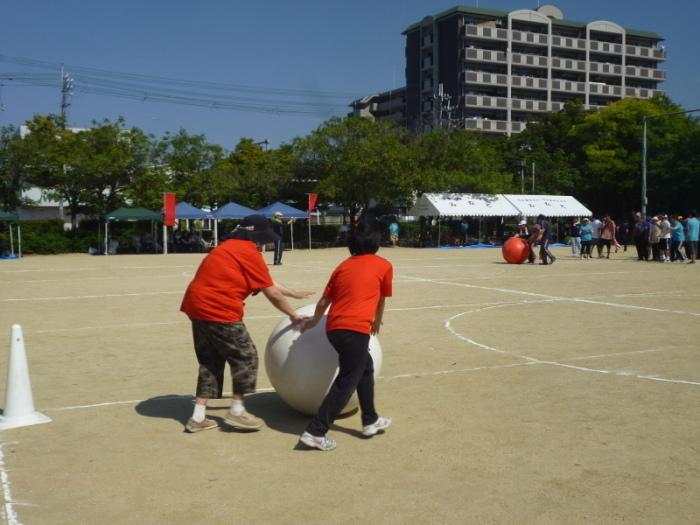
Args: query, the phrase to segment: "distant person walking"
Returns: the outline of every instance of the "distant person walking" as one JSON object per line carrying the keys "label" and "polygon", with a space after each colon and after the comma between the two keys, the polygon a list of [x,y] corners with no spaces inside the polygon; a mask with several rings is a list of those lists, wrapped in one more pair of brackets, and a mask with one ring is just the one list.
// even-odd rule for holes
{"label": "distant person walking", "polygon": [[580,222],[577,218],[569,229],[568,234],[571,240],[572,256],[580,256],[582,247],[581,245]]}
{"label": "distant person walking", "polygon": [[679,261],[683,262],[687,259],[683,253],[683,246],[685,243],[685,236],[683,224],[680,222],[680,218],[674,215],[671,219],[671,252],[670,256],[672,262]]}
{"label": "distant person walking", "polygon": [[463,218],[460,224],[460,230],[463,244],[466,246],[468,243],[469,225],[466,218]]}
{"label": "distant person walking", "polygon": [[551,225],[549,221],[545,216],[540,214],[537,219],[537,222],[540,226],[542,230],[542,236],[540,242],[540,257],[542,265],[552,264],[556,261],[556,257],[551,252],[549,247],[551,242]]}
{"label": "distant person walking", "polygon": [[651,218],[650,224],[649,237],[649,242],[651,250],[651,254],[652,260],[659,262],[663,262],[660,257],[660,251],[659,247],[661,236],[661,228],[659,222],[659,218],[655,216]]}
{"label": "distant person walking", "polygon": [[661,230],[659,245],[660,257],[662,262],[670,262],[671,233],[671,225],[666,214],[659,214],[659,226]]}
{"label": "distant person walking", "polygon": [[700,220],[696,217],[696,212],[693,210],[688,213],[688,218],[686,222],[687,236],[687,240],[690,251],[690,259],[689,263],[694,264],[696,260],[698,252],[698,246],[700,239]]}

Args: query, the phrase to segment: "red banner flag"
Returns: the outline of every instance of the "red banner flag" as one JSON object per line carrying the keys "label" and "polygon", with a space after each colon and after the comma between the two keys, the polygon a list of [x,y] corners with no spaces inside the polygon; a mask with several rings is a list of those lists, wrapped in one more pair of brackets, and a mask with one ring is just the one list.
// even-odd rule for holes
{"label": "red banner flag", "polygon": [[315,209],[316,207],[317,202],[318,198],[318,194],[313,193],[309,193],[311,194],[308,194],[308,207],[307,211],[311,211]]}
{"label": "red banner flag", "polygon": [[164,226],[175,226],[176,202],[176,195],[173,193],[164,193]]}

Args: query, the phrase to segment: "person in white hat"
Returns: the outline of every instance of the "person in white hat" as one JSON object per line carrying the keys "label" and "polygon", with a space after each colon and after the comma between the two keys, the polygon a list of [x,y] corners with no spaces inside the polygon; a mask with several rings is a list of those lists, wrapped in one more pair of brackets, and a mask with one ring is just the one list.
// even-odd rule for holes
{"label": "person in white hat", "polygon": [[282,257],[284,250],[284,234],[285,222],[283,219],[283,213],[277,210],[271,220],[273,230],[278,236],[274,243],[274,254],[273,265],[281,265]]}

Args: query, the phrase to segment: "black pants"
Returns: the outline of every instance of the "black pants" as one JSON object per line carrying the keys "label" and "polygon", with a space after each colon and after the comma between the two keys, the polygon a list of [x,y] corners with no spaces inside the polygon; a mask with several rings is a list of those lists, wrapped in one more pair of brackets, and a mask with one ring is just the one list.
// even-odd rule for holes
{"label": "black pants", "polygon": [[550,242],[551,241],[543,239],[540,244],[540,254],[539,254],[542,264],[548,264],[555,261],[556,257],[552,254],[549,248]]}
{"label": "black pants", "polygon": [[639,261],[640,260],[649,260],[649,245],[648,240],[644,237],[638,237],[634,239]]}
{"label": "black pants", "polygon": [[284,250],[284,242],[281,240],[274,242],[274,264],[280,264],[282,259],[282,255]]}
{"label": "black pants", "polygon": [[339,373],[322,403],[317,414],[307,426],[306,431],[315,436],[325,436],[330,426],[348,402],[355,390],[357,390],[362,418],[362,422],[364,426],[374,423],[378,418],[374,405],[374,374],[373,361],[369,351],[369,335],[349,330],[334,330],[327,333],[329,341],[338,354],[339,358]]}
{"label": "black pants", "polygon": [[670,255],[671,261],[681,260],[681,261],[685,260],[685,257],[681,250],[685,241],[672,240],[671,245],[671,253]]}
{"label": "black pants", "polygon": [[581,256],[591,256],[591,241],[589,240],[583,241],[582,239],[581,244]]}

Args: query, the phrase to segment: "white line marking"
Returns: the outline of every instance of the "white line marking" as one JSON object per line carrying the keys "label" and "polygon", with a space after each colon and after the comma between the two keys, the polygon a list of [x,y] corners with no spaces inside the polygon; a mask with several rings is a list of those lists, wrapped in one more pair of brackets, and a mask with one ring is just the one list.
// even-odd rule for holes
{"label": "white line marking", "polygon": [[22,273],[51,272],[55,273],[60,272],[93,271],[102,271],[106,270],[110,271],[119,270],[150,269],[194,268],[197,265],[161,265],[159,266],[122,266],[112,267],[108,266],[100,267],[85,267],[57,268],[35,269],[9,270],[0,270],[0,273]]}
{"label": "white line marking", "polygon": [[177,291],[143,292],[134,293],[116,294],[89,295],[79,296],[65,296],[47,297],[25,298],[18,298],[0,299],[0,302],[21,302],[44,301],[78,300],[85,299],[99,299],[110,298],[127,297],[150,296],[163,295],[184,294],[183,290],[179,290]]}
{"label": "white line marking", "polygon": [[2,488],[2,492],[4,501],[3,508],[5,520],[9,525],[21,525],[21,523],[14,508],[15,502],[13,501],[11,489],[11,484],[9,480],[9,476],[5,465],[4,456],[4,452],[2,448],[4,445],[0,444],[0,484]]}
{"label": "white line marking", "polygon": [[[467,314],[493,309],[516,305],[531,304],[538,301],[524,301],[515,303],[508,303],[486,307],[460,313],[449,318],[445,321],[444,325],[455,337],[481,349],[492,352],[511,356],[525,360],[531,364],[547,365],[592,373],[606,374],[624,377],[633,377],[637,379],[659,381],[678,384],[685,384],[689,385],[700,386],[700,382],[687,380],[663,378],[653,375],[643,375],[630,372],[625,372],[603,369],[597,369],[579,366],[548,360],[543,360],[522,354],[493,347],[481,343],[462,335],[453,328],[451,324],[454,320]],[[636,351],[638,352],[621,353],[617,355],[627,354],[640,353],[645,351]],[[645,352],[655,351],[653,350],[661,351],[661,349],[652,349]],[[598,357],[606,357],[604,356],[593,356],[593,358]]]}
{"label": "white line marking", "polygon": [[499,292],[503,293],[535,297],[555,301],[567,301],[607,306],[615,308],[629,309],[678,314],[686,315],[696,317],[700,317],[700,313],[640,306],[634,305],[607,302],[577,297],[555,296],[539,293],[512,289],[492,287],[430,279],[404,276],[404,278],[414,279],[417,282],[424,282],[436,284]]}

